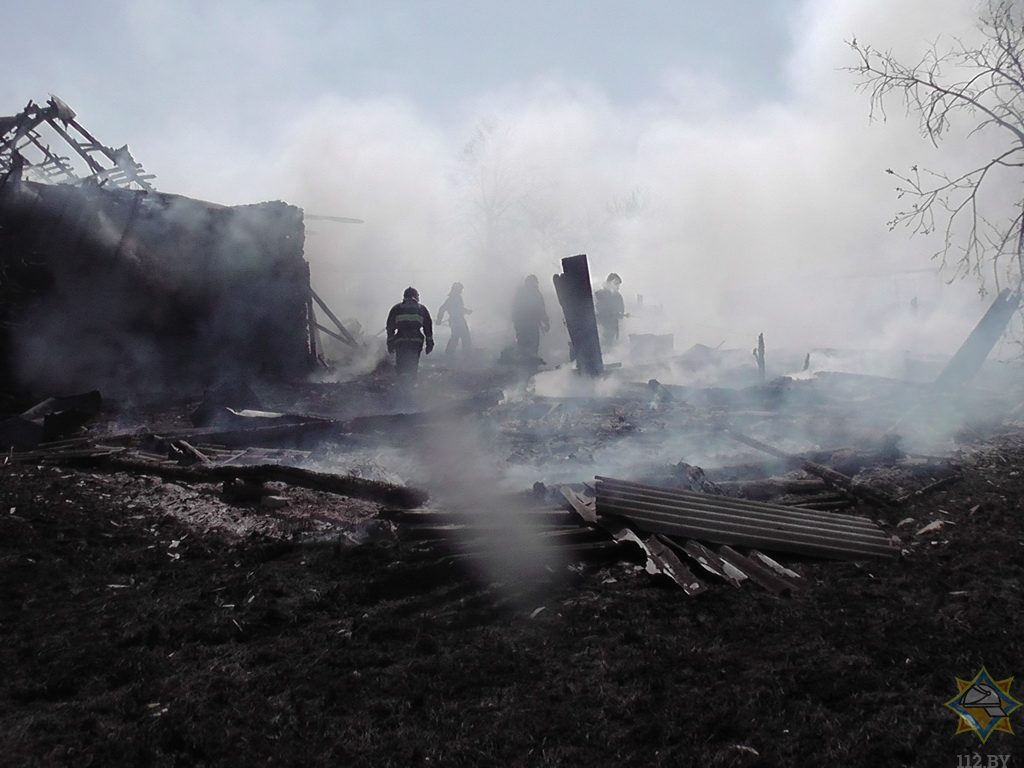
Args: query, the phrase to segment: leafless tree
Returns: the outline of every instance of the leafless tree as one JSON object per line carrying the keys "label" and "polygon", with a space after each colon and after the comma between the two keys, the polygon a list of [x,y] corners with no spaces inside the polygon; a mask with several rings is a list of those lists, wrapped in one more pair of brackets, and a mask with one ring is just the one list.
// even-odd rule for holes
{"label": "leafless tree", "polygon": [[[904,226],[921,235],[937,232],[944,237],[942,248],[934,255],[958,277],[973,275],[984,285],[986,272],[991,274],[997,288],[1008,283],[1018,289],[1024,284],[1024,188],[1020,187],[1024,165],[1024,16],[1013,0],[990,0],[978,18],[979,38],[970,44],[956,37],[936,41],[916,63],[907,64],[888,51],[881,51],[853,40],[848,43],[859,61],[848,69],[859,77],[858,88],[869,94],[871,118],[886,119],[886,104],[898,99],[908,114],[918,119],[921,133],[936,146],[955,129],[967,129],[966,137],[987,142],[984,160],[952,173],[911,166],[909,172],[885,171],[898,179],[897,194],[910,205],[896,213],[889,228]],[[1005,182],[1009,180],[1018,186],[1008,201]]]}

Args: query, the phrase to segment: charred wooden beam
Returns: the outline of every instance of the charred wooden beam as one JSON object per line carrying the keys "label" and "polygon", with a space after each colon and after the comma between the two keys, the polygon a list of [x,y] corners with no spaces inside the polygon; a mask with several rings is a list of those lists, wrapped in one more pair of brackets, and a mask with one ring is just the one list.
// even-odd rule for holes
{"label": "charred wooden beam", "polygon": [[766,379],[765,356],[765,346],[763,333],[759,333],[756,347],[753,351],[753,355],[755,359],[758,369],[760,383],[765,383]]}
{"label": "charred wooden beam", "polygon": [[822,492],[826,487],[823,481],[817,478],[804,479],[800,478],[768,478],[740,481],[718,481],[714,484],[727,495],[738,495],[748,499],[757,500],[766,500],[786,494],[813,494]]}
{"label": "charred wooden beam", "polygon": [[857,483],[851,478],[831,468],[809,460],[801,456],[789,454],[748,436],[728,428],[725,433],[740,442],[789,463],[796,463],[806,472],[820,478],[829,486],[841,489],[853,495],[875,504],[883,506],[892,506],[896,504],[895,500],[882,492],[861,483]]}
{"label": "charred wooden beam", "polygon": [[553,276],[555,290],[564,315],[578,370],[586,376],[596,377],[604,373],[604,368],[596,317],[589,268],[586,254],[561,259],[563,274]]}
{"label": "charred wooden beam", "polygon": [[393,506],[409,509],[421,506],[430,498],[426,491],[347,475],[337,475],[287,466],[275,465],[211,466],[207,465],[187,467],[126,457],[122,454],[103,455],[69,456],[56,453],[47,458],[47,462],[73,466],[82,466],[109,471],[147,474],[178,481],[201,483],[217,483],[238,478],[250,483],[279,482],[285,484],[339,495],[376,501]]}
{"label": "charred wooden beam", "polygon": [[310,293],[312,298],[331,320],[337,328],[340,335],[330,334],[349,345],[358,348],[358,342],[322,299],[318,295],[318,294],[310,288]]}

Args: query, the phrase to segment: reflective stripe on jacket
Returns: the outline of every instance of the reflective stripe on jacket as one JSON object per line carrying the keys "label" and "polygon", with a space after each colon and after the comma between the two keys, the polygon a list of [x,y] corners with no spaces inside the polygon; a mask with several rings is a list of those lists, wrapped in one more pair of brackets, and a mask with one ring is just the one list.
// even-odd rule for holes
{"label": "reflective stripe on jacket", "polygon": [[414,342],[422,345],[424,339],[432,341],[432,321],[429,311],[415,300],[406,300],[392,307],[389,313],[386,326],[388,339],[400,342]]}

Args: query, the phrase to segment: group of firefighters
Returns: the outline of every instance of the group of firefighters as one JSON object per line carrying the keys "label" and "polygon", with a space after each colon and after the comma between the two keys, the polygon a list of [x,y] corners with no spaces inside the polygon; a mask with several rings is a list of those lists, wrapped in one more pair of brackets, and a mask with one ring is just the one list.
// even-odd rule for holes
{"label": "group of firefighters", "polygon": [[[429,354],[434,350],[433,320],[427,308],[419,302],[419,292],[410,286],[404,292],[402,301],[392,307],[388,315],[386,327],[388,352],[395,354],[397,374],[413,376],[417,373],[421,353]],[[512,316],[518,354],[521,360],[538,360],[541,334],[550,331],[550,321],[536,275],[528,275],[518,289],[514,300]],[[611,346],[618,342],[620,318],[626,317],[620,289],[622,281],[618,274],[610,273],[602,288],[594,291],[595,314],[604,344]],[[438,324],[448,315],[451,335],[446,348],[446,354],[454,354],[461,344],[463,351],[471,349],[471,336],[466,318],[473,312],[464,305],[462,283],[456,281],[437,313]]]}

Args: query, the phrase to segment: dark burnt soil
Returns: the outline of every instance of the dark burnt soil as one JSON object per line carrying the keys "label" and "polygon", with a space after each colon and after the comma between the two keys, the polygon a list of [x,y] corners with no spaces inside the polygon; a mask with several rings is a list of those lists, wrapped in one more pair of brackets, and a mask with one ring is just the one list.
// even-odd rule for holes
{"label": "dark burnt soil", "polygon": [[[532,589],[508,592],[396,544],[344,545],[330,538],[306,543],[263,535],[258,525],[243,539],[215,529],[198,532],[157,493],[139,491],[150,481],[42,468],[0,468],[0,763],[13,766],[392,765],[952,766],[957,752],[1013,753],[1018,738],[997,732],[983,748],[972,734],[954,736],[957,721],[942,704],[955,693],[954,676],[972,677],[983,664],[998,678],[1024,674],[1020,638],[1024,568],[1024,441],[1007,435],[965,452],[965,478],[882,517],[905,542],[906,556],[888,563],[789,563],[803,574],[807,587],[790,598],[718,584],[696,600],[650,579],[628,564],[563,568]],[[913,532],[936,518],[956,523],[923,538]]]}

